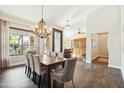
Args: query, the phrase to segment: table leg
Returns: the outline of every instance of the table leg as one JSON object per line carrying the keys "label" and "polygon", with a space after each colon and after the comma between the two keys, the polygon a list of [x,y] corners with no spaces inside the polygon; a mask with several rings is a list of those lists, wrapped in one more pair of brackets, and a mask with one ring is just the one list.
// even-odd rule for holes
{"label": "table leg", "polygon": [[62,63],[62,68],[64,68],[65,64],[65,62]]}
{"label": "table leg", "polygon": [[50,66],[48,66],[48,88],[51,88],[51,82],[50,71]]}

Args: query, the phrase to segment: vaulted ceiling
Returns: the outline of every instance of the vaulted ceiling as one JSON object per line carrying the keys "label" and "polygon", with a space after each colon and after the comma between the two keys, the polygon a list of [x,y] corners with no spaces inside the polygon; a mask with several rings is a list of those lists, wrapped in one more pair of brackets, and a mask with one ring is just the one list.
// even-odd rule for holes
{"label": "vaulted ceiling", "polygon": [[[44,18],[47,23],[47,24],[60,27],[63,28],[64,28],[66,24],[66,20],[69,19],[70,21],[69,23],[73,29],[82,28],[80,29],[85,29],[86,25],[86,19],[87,15],[99,8],[103,6],[89,5],[44,5]],[[42,14],[42,6],[40,5],[0,5],[0,11],[1,11],[8,14],[16,17],[21,18],[25,20],[31,21],[31,22],[35,23],[39,22],[40,18],[41,20]]]}

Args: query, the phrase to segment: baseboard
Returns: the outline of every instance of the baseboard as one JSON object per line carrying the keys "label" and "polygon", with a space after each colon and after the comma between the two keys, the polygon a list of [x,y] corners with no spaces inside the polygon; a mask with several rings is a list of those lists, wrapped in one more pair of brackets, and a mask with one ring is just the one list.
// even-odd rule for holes
{"label": "baseboard", "polygon": [[123,68],[121,68],[121,69],[123,80],[124,82],[124,75]]}
{"label": "baseboard", "polygon": [[109,58],[106,56],[99,55],[95,57],[90,60],[92,61],[98,58]]}
{"label": "baseboard", "polygon": [[104,56],[100,55],[97,57],[108,58],[108,56]]}
{"label": "baseboard", "polygon": [[98,56],[95,57],[90,60],[92,61],[96,59],[100,57]]}
{"label": "baseboard", "polygon": [[115,69],[120,69],[121,71],[121,67],[108,64],[108,67],[117,68]]}

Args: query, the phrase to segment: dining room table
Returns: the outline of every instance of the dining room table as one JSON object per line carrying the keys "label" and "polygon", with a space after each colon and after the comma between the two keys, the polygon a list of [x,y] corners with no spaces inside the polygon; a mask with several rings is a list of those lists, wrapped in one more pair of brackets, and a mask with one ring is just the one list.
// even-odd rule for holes
{"label": "dining room table", "polygon": [[63,58],[59,57],[46,55],[42,55],[41,57],[40,55],[40,64],[46,67],[47,67],[48,73],[47,71],[48,76],[47,74],[48,85],[47,83],[49,89],[51,86],[51,75],[50,77],[51,69],[52,67],[58,64],[63,63],[67,60],[67,58]]}

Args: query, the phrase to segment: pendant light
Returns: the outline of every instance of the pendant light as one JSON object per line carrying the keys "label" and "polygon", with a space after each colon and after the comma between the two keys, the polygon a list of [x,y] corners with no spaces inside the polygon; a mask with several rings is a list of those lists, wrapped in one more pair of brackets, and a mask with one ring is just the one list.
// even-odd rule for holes
{"label": "pendant light", "polygon": [[46,23],[43,18],[43,4],[42,6],[42,18],[40,22],[39,20],[39,22],[35,27],[34,32],[38,37],[43,38],[47,37],[46,27]]}
{"label": "pendant light", "polygon": [[69,20],[66,21],[67,23],[64,29],[64,34],[67,38],[71,38],[72,34],[73,34],[71,28],[71,26],[69,24]]}

